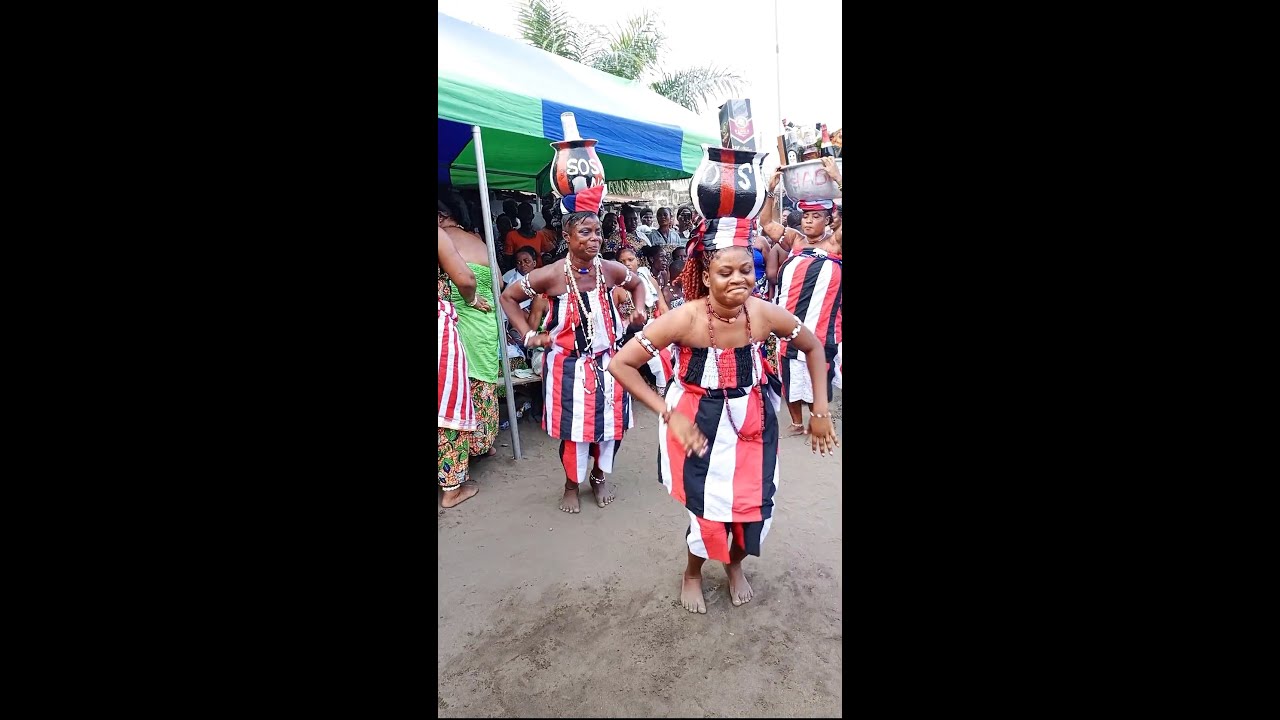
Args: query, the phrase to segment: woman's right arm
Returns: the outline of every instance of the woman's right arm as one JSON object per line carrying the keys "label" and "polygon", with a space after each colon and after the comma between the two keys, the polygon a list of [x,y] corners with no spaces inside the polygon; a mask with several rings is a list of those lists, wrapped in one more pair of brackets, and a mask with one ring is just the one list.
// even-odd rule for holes
{"label": "woman's right arm", "polygon": [[664,418],[670,431],[686,450],[686,454],[704,456],[707,451],[708,442],[692,420],[678,413],[667,411],[664,399],[649,387],[638,371],[639,367],[649,361],[652,355],[640,341],[642,335],[654,349],[664,348],[673,341],[680,341],[692,326],[691,319],[695,316],[690,305],[690,311],[682,312],[683,306],[656,319],[628,342],[609,364],[608,370],[623,387],[630,392],[633,398]]}
{"label": "woman's right arm", "polygon": [[469,304],[475,303],[476,298],[477,282],[474,273],[461,257],[448,233],[443,228],[438,228],[438,261],[441,267],[449,276],[451,280],[463,298]]}

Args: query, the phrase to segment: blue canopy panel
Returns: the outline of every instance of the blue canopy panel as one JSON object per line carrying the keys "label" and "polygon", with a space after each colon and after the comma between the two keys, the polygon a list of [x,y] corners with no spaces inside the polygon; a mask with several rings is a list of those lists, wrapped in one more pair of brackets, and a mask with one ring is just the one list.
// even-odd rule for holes
{"label": "blue canopy panel", "polygon": [[581,137],[598,140],[596,148],[598,154],[606,154],[669,169],[683,173],[682,152],[683,130],[676,126],[654,124],[571,106],[544,99],[542,103],[542,117],[544,137],[557,141],[565,139],[560,115],[564,112],[573,112]]}
{"label": "blue canopy panel", "polygon": [[471,125],[438,118],[438,182],[445,184],[450,183],[449,167],[472,139]]}

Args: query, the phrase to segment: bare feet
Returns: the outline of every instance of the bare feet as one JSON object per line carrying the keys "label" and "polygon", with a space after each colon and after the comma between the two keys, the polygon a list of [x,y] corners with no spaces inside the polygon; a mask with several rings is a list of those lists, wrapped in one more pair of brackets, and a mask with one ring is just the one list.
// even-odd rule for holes
{"label": "bare feet", "polygon": [[571,489],[566,487],[559,509],[567,513],[580,513],[580,505],[578,497],[578,489],[576,483]]}
{"label": "bare feet", "polygon": [[465,483],[454,490],[445,492],[440,505],[444,508],[450,508],[457,505],[478,493],[478,486],[473,483]]}
{"label": "bare feet", "polygon": [[702,579],[700,573],[697,577],[683,576],[683,580],[680,598],[682,606],[691,613],[706,614],[706,605],[702,590]]}
{"label": "bare feet", "polygon": [[789,436],[798,436],[808,434],[803,423],[793,423],[790,424]]}
{"label": "bare feet", "polygon": [[602,473],[598,476],[593,469],[591,477],[591,486],[597,502],[598,507],[604,507],[615,499],[614,490]]}
{"label": "bare feet", "polygon": [[741,562],[726,564],[726,570],[729,580],[729,592],[733,606],[739,606],[751,601],[754,593],[745,576]]}

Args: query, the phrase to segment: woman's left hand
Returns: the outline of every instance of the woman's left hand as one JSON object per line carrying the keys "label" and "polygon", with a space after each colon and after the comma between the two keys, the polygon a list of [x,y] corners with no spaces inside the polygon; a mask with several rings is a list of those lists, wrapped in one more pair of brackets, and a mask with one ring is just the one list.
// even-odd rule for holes
{"label": "woman's left hand", "polygon": [[808,430],[812,452],[823,456],[832,455],[839,444],[832,420],[828,417],[817,418],[811,416]]}
{"label": "woman's left hand", "polygon": [[481,312],[489,312],[493,311],[493,308],[484,297],[479,297],[474,304],[470,306]]}

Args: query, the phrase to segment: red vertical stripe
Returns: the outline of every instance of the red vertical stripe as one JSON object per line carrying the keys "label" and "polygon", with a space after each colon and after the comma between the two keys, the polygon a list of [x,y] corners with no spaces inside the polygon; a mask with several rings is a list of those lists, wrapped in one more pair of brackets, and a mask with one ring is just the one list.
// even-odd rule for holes
{"label": "red vertical stripe", "polygon": [[[735,466],[733,484],[732,516],[735,523],[761,520],[760,506],[762,494],[763,472],[762,458],[763,452],[763,441],[759,438],[751,442],[738,440],[735,446]],[[762,432],[761,415],[761,389],[754,385],[747,397],[748,403],[745,420],[735,414],[734,419],[740,429],[741,436],[749,436]]]}
{"label": "red vertical stripe", "polygon": [[[612,418],[614,426],[613,437],[615,440],[619,440],[623,437],[625,430],[625,411],[623,403],[624,388],[609,374],[606,379],[611,381],[613,393],[612,414]],[[616,361],[616,356],[611,358],[611,362]]]}
{"label": "red vertical stripe", "polygon": [[[671,493],[673,497],[683,504],[686,500],[683,475],[686,452],[668,426],[665,441],[671,472]],[[698,404],[701,396],[692,392],[686,391],[681,397],[673,411],[685,416],[692,422],[696,417]]]}
{"label": "red vertical stripe", "polygon": [[[448,400],[445,406],[452,411],[458,406],[458,395],[462,380],[466,375],[466,368],[465,363],[460,361],[455,362],[454,375],[454,381],[449,390]],[[452,334],[455,329],[452,322],[445,322],[445,336],[441,344],[442,349],[452,347],[455,352],[455,360],[464,351]],[[448,355],[447,351],[441,354],[440,360],[439,377],[444,378],[448,361]],[[462,420],[461,414],[457,412],[454,416]]]}
{"label": "red vertical stripe", "polygon": [[735,195],[734,188],[734,174],[736,170],[734,152],[730,150],[721,150],[721,157],[720,201],[717,215],[721,217],[732,215]]}
{"label": "red vertical stripe", "polygon": [[551,361],[546,371],[544,382],[551,384],[551,402],[549,410],[550,429],[554,429],[558,436],[562,415],[564,411],[560,378],[562,377],[565,358],[562,353],[557,352],[549,356]]}
{"label": "red vertical stripe", "polygon": [[592,369],[593,363],[592,357],[588,355],[581,359],[579,366],[580,371],[575,378],[574,383],[584,383],[584,398],[582,426],[582,437],[589,442],[595,440],[595,425],[597,405],[606,401],[599,396],[604,392],[603,388],[597,388],[596,372]]}
{"label": "red vertical stripe", "polygon": [[576,483],[578,482],[579,474],[577,459],[577,444],[570,440],[563,440],[562,445],[563,449],[561,459],[567,478]]}
{"label": "red vertical stripe", "polygon": [[823,261],[826,267],[822,269],[828,274],[828,289],[826,295],[823,299],[817,327],[822,334],[819,338],[819,342],[825,344],[829,341],[826,335],[831,323],[832,313],[836,312],[835,299],[840,279],[839,275],[840,267],[834,263],[827,261]]}
{"label": "red vertical stripe", "polygon": [[727,532],[724,522],[710,521],[697,516],[700,533],[708,555],[708,559],[726,563],[730,563],[730,557],[728,543]]}

